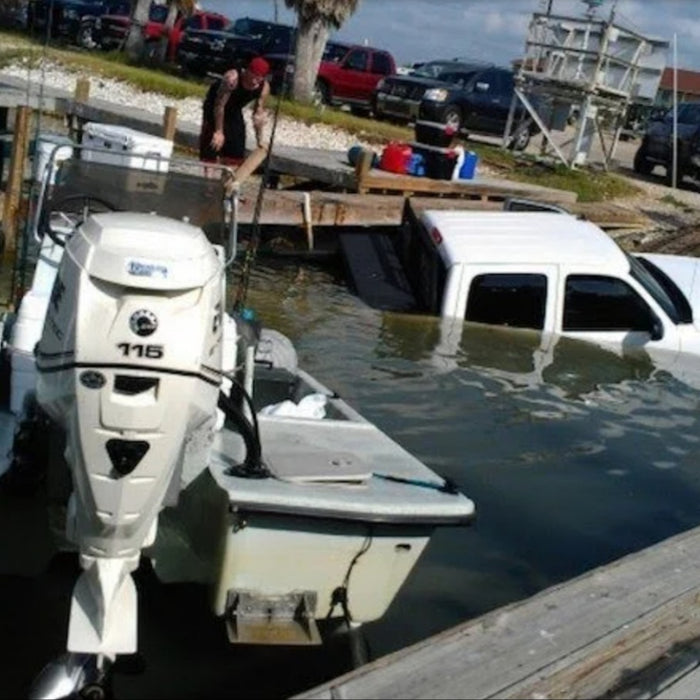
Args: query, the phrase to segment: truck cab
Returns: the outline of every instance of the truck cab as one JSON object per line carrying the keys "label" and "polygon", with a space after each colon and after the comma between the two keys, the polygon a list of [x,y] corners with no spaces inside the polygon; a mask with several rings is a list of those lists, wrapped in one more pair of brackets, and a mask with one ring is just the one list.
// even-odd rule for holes
{"label": "truck cab", "polygon": [[418,303],[418,309],[460,324],[466,322],[535,330],[547,336],[566,337],[627,350],[636,348],[659,349],[675,356],[682,352],[700,355],[700,327],[697,321],[700,304],[700,260],[680,256],[625,253],[606,233],[590,222],[556,211],[508,211],[414,210],[408,208],[395,246]]}

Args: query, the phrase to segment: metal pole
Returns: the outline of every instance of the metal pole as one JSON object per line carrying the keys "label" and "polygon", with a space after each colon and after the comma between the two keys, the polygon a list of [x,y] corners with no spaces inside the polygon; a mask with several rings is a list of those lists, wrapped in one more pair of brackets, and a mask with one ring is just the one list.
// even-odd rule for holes
{"label": "metal pole", "polygon": [[672,189],[676,190],[677,182],[677,162],[678,150],[677,137],[678,135],[677,114],[677,35],[678,34],[674,33],[673,40],[673,132],[672,155]]}

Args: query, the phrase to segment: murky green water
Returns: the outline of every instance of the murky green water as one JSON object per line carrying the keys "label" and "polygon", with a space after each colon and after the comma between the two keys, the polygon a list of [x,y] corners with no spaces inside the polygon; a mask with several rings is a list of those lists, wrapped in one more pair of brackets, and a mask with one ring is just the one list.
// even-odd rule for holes
{"label": "murky green water", "polygon": [[[693,386],[656,367],[645,355],[624,359],[611,352],[581,343],[563,342],[542,353],[536,334],[474,326],[466,329],[456,347],[441,346],[438,320],[379,312],[368,309],[322,272],[290,267],[280,270],[259,268],[249,300],[265,320],[293,337],[303,365],[433,469],[454,479],[477,504],[476,526],[439,530],[385,619],[366,627],[373,652],[383,654],[503,604],[530,594],[700,523],[700,381]],[[695,376],[691,363],[687,377]]]}
{"label": "murky green water", "polygon": [[[478,517],[474,527],[439,529],[385,618],[366,626],[365,635],[373,656],[380,656],[504,604],[517,600],[700,523],[700,471],[698,460],[700,381],[693,385],[657,367],[645,356],[625,359],[592,346],[564,342],[543,350],[535,334],[470,327],[453,347],[442,343],[438,320],[372,311],[348,292],[331,271],[305,265],[259,263],[252,274],[248,302],[265,324],[286,333],[296,345],[301,366],[342,395],[351,405],[439,473],[455,480],[476,503]],[[203,591],[194,586],[160,586],[148,571],[138,573],[141,614],[138,633],[146,664],[136,675],[116,674],[116,697],[283,697],[310,687],[350,668],[346,648],[332,645],[322,649],[266,649],[228,646],[222,623],[209,615]],[[1,576],[0,631],[16,641],[5,657],[7,698],[23,692],[32,673],[63,649],[70,592],[76,571],[74,562],[60,559],[47,570],[28,576]]]}

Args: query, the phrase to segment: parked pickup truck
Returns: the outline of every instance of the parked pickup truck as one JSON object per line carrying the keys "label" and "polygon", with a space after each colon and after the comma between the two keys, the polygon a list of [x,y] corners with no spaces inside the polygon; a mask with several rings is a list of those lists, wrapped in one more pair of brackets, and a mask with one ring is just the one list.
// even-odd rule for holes
{"label": "parked pickup truck", "polygon": [[536,205],[511,200],[506,211],[427,210],[416,212],[407,204],[401,226],[395,233],[377,235],[341,234],[341,243],[350,278],[358,294],[370,304],[381,308],[435,314],[447,319],[534,330],[628,350],[634,347],[700,355],[700,259],[681,256],[625,253],[601,228],[561,211],[531,211]]}
{"label": "parked pickup truck", "polygon": [[[168,34],[168,43],[166,57],[168,61],[175,61],[179,45],[187,30],[211,29],[216,30],[223,28],[229,21],[225,16],[218,13],[200,10],[196,10],[191,16],[178,15],[172,28]],[[131,25],[131,20],[128,14],[112,14],[103,16],[96,21],[93,31],[93,38],[96,44],[105,49],[116,49],[121,47],[125,41]],[[147,53],[151,54],[157,50],[159,41],[166,31],[165,27],[168,11],[167,5],[160,4],[153,2],[149,10],[149,19],[144,28],[144,35]]]}
{"label": "parked pickup truck", "polygon": [[317,75],[316,88],[320,102],[337,105],[344,104],[349,105],[352,111],[366,114],[370,112],[373,104],[373,96],[377,83],[383,78],[396,72],[395,60],[389,52],[367,46],[349,45],[344,56],[334,56],[331,61],[326,55],[321,61]]}

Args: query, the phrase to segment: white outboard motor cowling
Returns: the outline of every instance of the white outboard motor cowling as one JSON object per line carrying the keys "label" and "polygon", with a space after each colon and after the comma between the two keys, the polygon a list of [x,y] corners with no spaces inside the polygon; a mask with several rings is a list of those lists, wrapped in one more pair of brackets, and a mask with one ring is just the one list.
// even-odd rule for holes
{"label": "white outboard motor cowling", "polygon": [[154,541],[159,509],[177,499],[184,462],[195,457],[204,470],[215,421],[221,380],[224,273],[222,258],[200,229],[179,221],[154,215],[130,213],[106,213],[89,216],[69,239],[57,274],[36,356],[38,374],[37,401],[66,434],[66,459],[72,472],[73,492],[68,506],[67,535],[78,545],[83,572],[74,588],[68,637],[68,651],[108,655],[136,652],[136,594],[131,572],[138,566],[141,549]]}

